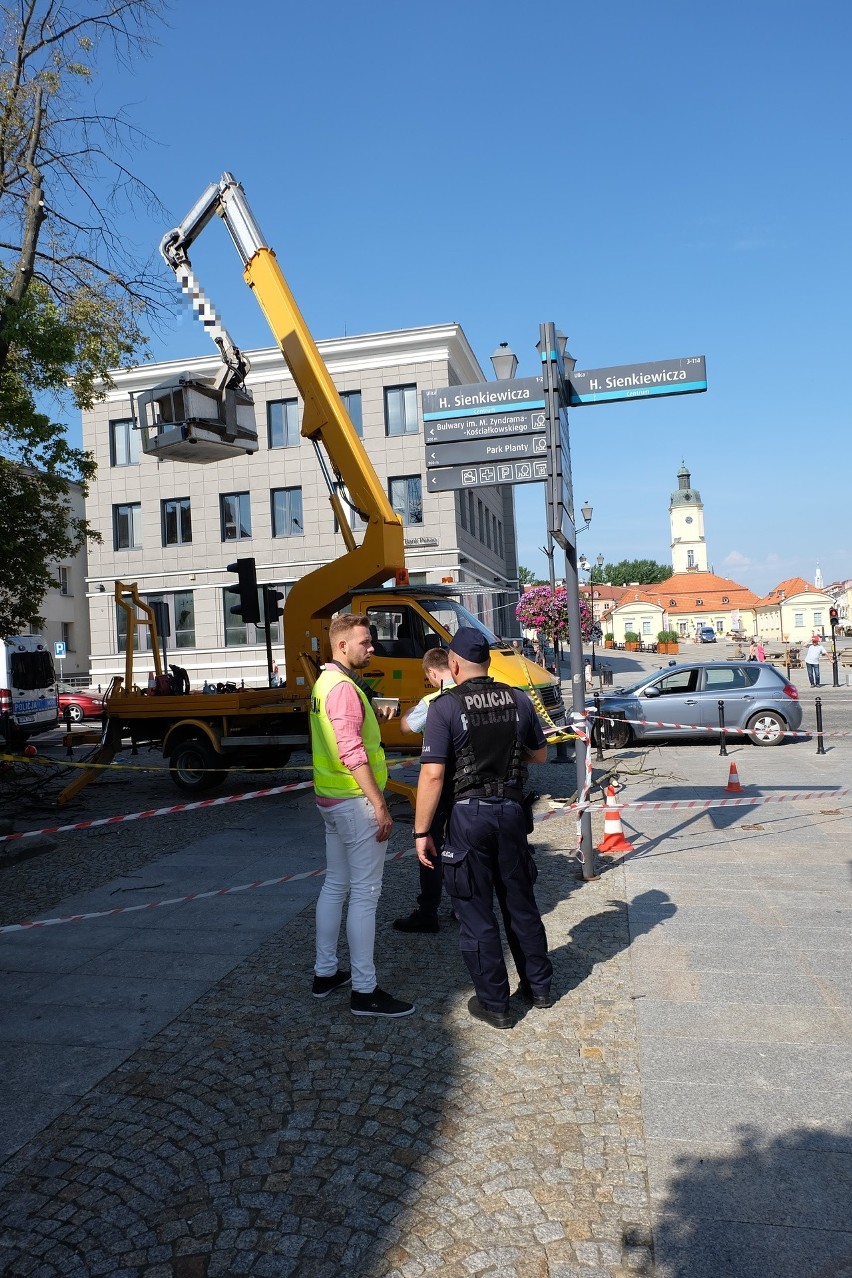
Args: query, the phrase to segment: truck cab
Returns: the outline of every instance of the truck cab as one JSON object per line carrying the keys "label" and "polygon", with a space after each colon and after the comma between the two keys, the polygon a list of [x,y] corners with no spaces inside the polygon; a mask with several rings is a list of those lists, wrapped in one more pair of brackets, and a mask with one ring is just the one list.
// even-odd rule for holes
{"label": "truck cab", "polygon": [[492,652],[490,675],[497,680],[525,690],[533,689],[552,722],[562,725],[565,720],[565,711],[558,679],[522,655],[516,654],[510,643],[500,639],[461,604],[455,589],[425,584],[421,587],[387,588],[353,591],[351,610],[366,615],[375,651],[369,666],[361,675],[380,696],[400,698],[400,716],[382,723],[382,742],[390,749],[411,749],[412,737],[402,732],[401,719],[425,694],[434,690],[424,676],[422,656],[432,647],[447,648],[458,628],[467,626],[479,629],[488,639]]}

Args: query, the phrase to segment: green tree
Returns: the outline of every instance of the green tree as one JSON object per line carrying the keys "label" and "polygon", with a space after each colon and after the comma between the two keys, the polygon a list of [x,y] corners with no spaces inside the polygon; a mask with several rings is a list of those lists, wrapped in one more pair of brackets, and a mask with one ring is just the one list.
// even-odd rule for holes
{"label": "green tree", "polygon": [[57,413],[66,394],[76,409],[89,407],[109,383],[108,369],[130,362],[145,346],[143,322],[159,312],[169,294],[150,261],[137,262],[118,223],[122,207],[157,206],[155,196],[136,179],[122,159],[144,139],[123,114],[104,115],[95,104],[95,61],[112,57],[125,64],[149,43],[149,26],[161,10],[160,0],[102,0],[101,4],[71,5],[58,0],[22,0],[17,4],[0,4],[0,477],[4,503],[0,516],[0,633],[11,634],[38,618],[41,602],[54,577],[54,560],[72,554],[91,533],[84,521],[71,519],[67,507],[67,480],[77,480],[85,488],[95,469],[91,456],[69,445],[65,428],[44,405],[54,403]]}
{"label": "green tree", "polygon": [[617,563],[605,565],[601,568],[596,565],[591,569],[590,582],[597,584],[607,583],[612,585],[621,586],[636,582],[644,585],[662,582],[672,575],[672,565],[661,564],[651,559],[640,559],[638,560],[623,560]]}
{"label": "green tree", "polygon": [[519,566],[518,573],[519,583],[521,587],[544,584],[541,578],[537,577],[533,570],[523,566]]}

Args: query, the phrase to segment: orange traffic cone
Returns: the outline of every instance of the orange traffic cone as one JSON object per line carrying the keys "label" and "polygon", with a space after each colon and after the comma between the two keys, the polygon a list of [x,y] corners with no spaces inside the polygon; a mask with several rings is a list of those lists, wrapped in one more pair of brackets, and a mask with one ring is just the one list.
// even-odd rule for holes
{"label": "orange traffic cone", "polygon": [[598,852],[604,855],[611,855],[632,852],[634,848],[624,836],[622,824],[617,807],[613,806],[615,801],[615,789],[611,785],[606,788],[606,804],[604,818],[604,837],[602,843],[596,847]]}
{"label": "orange traffic cone", "polygon": [[740,783],[737,768],[735,763],[731,761],[729,772],[729,776],[727,785],[725,791],[731,793],[739,793],[743,792],[743,788]]}

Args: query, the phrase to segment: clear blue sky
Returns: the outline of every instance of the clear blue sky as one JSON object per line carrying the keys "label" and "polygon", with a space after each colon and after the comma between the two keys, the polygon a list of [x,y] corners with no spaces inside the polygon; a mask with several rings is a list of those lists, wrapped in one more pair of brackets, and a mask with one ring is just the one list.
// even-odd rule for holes
{"label": "clear blue sky", "polygon": [[[177,0],[153,57],[130,74],[104,68],[101,104],[124,103],[154,141],[132,159],[170,211],[166,227],[140,210],[126,231],[144,249],[185,213],[206,184],[229,168],[240,179],[316,338],[458,320],[486,372],[496,344],[506,340],[520,357],[519,376],[536,373],[538,324],[551,319],[565,332],[579,368],[705,354],[710,388],[707,394],[577,409],[571,415],[575,498],[594,505],[593,525],[578,544],[589,557],[669,559],[668,500],[683,458],[704,501],[710,563],[760,593],[792,574],[812,579],[818,561],[826,581],[852,575],[849,505],[850,187],[849,151],[852,8],[841,0],[752,0],[705,5],[617,0],[592,5],[494,0],[297,4]],[[269,343],[268,329],[245,286],[224,229],[216,225],[199,244],[193,260],[236,341],[245,348]],[[546,576],[543,489],[517,488],[520,561]],[[208,338],[186,314],[152,344],[156,358],[208,353]]]}

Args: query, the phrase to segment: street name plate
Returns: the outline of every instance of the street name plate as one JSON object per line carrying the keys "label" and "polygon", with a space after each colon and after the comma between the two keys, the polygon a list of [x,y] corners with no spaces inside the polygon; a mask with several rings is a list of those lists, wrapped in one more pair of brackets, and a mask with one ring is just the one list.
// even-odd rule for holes
{"label": "street name plate", "polygon": [[569,375],[571,407],[630,399],[659,397],[674,394],[697,393],[707,390],[705,356],[698,356],[641,364],[609,367],[587,370],[573,370]]}
{"label": "street name plate", "polygon": [[437,419],[424,420],[424,438],[427,445],[433,443],[519,435],[546,431],[546,416],[543,408],[513,412],[493,413],[455,418],[442,417]]}
{"label": "street name plate", "polygon": [[487,438],[476,440],[439,444],[426,447],[426,468],[441,467],[464,463],[483,463],[546,457],[547,449],[547,439],[544,433],[502,438]]}
{"label": "street name plate", "polygon": [[515,410],[543,409],[545,405],[542,377],[502,380],[422,391],[422,411],[424,421],[454,419]]}
{"label": "street name plate", "polygon": [[457,466],[429,471],[427,475],[427,491],[434,492],[476,487],[546,481],[548,472],[547,459],[525,461],[501,462],[483,465]]}

